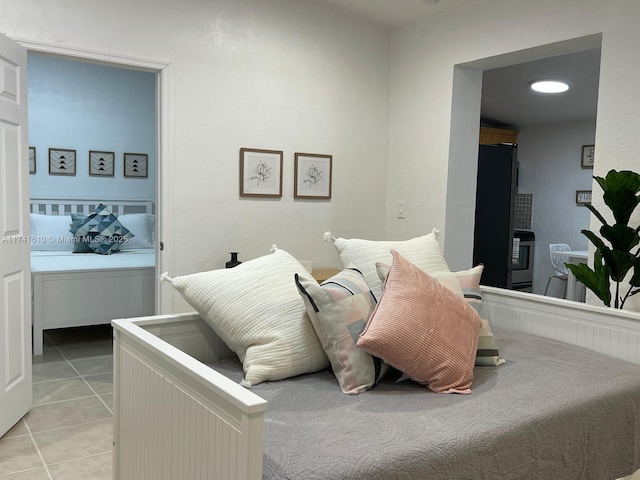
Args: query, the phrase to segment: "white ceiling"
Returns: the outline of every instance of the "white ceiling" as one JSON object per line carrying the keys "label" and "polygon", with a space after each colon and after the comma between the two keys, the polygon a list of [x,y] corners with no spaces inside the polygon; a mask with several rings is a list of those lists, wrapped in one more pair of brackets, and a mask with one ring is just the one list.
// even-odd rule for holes
{"label": "white ceiling", "polygon": [[[520,127],[528,125],[586,120],[595,120],[596,115],[599,79],[600,57],[600,49],[593,49],[485,71],[483,77],[481,116],[485,122]],[[551,78],[565,81],[571,86],[567,92],[553,95],[536,93],[529,88],[531,81]]]}
{"label": "white ceiling", "polygon": [[402,26],[419,21],[425,18],[438,15],[481,1],[482,0],[323,0],[346,10],[350,11],[358,16],[366,18],[384,27],[393,28]]}
{"label": "white ceiling", "polygon": [[[586,51],[485,71],[483,77],[482,118],[487,122],[497,125],[520,127],[525,125],[582,120],[595,120],[596,112],[600,59],[600,49]],[[483,0],[323,0],[355,15],[364,18],[386,28],[392,29],[468,6]],[[568,92],[553,96],[544,96],[536,94],[529,89],[530,82],[541,78],[559,78],[567,81],[573,86]]]}

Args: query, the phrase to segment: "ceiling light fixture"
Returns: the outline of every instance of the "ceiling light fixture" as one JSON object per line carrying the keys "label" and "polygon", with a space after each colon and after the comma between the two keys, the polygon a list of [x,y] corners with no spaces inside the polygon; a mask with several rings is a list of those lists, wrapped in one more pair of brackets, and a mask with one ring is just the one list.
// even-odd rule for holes
{"label": "ceiling light fixture", "polygon": [[543,80],[539,81],[536,81],[531,84],[531,89],[537,92],[546,93],[561,93],[566,91],[569,89],[569,85],[565,82],[554,80]]}

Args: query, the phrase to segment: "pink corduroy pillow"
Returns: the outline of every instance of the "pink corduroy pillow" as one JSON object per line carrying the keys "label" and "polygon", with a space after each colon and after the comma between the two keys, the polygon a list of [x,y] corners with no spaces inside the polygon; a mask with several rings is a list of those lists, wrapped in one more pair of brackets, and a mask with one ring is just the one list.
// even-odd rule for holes
{"label": "pink corduroy pillow", "polygon": [[479,332],[482,323],[478,314],[468,303],[400,255],[397,251],[391,250],[393,262],[384,286],[384,292],[365,329],[359,337],[357,345],[369,353],[382,359],[417,382],[428,386],[432,391],[440,393],[470,393]]}

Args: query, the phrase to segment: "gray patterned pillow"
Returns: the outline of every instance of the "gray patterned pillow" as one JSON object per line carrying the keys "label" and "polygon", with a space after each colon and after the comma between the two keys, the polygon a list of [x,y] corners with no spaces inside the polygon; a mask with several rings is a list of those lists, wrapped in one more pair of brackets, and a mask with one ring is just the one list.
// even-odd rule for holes
{"label": "gray patterned pillow", "polygon": [[104,205],[100,204],[91,215],[77,225],[73,222],[70,230],[75,236],[80,238],[88,243],[89,247],[94,253],[103,254],[111,254],[118,251],[123,243],[133,235],[128,229],[121,224],[118,220]]}

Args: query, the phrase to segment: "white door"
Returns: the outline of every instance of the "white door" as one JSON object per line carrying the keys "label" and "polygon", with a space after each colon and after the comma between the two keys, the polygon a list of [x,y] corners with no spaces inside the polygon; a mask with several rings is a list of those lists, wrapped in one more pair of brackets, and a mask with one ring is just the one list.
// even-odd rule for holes
{"label": "white door", "polygon": [[4,434],[29,411],[32,405],[31,364],[31,301],[29,222],[29,208],[27,110],[27,49],[0,34],[0,435]]}

